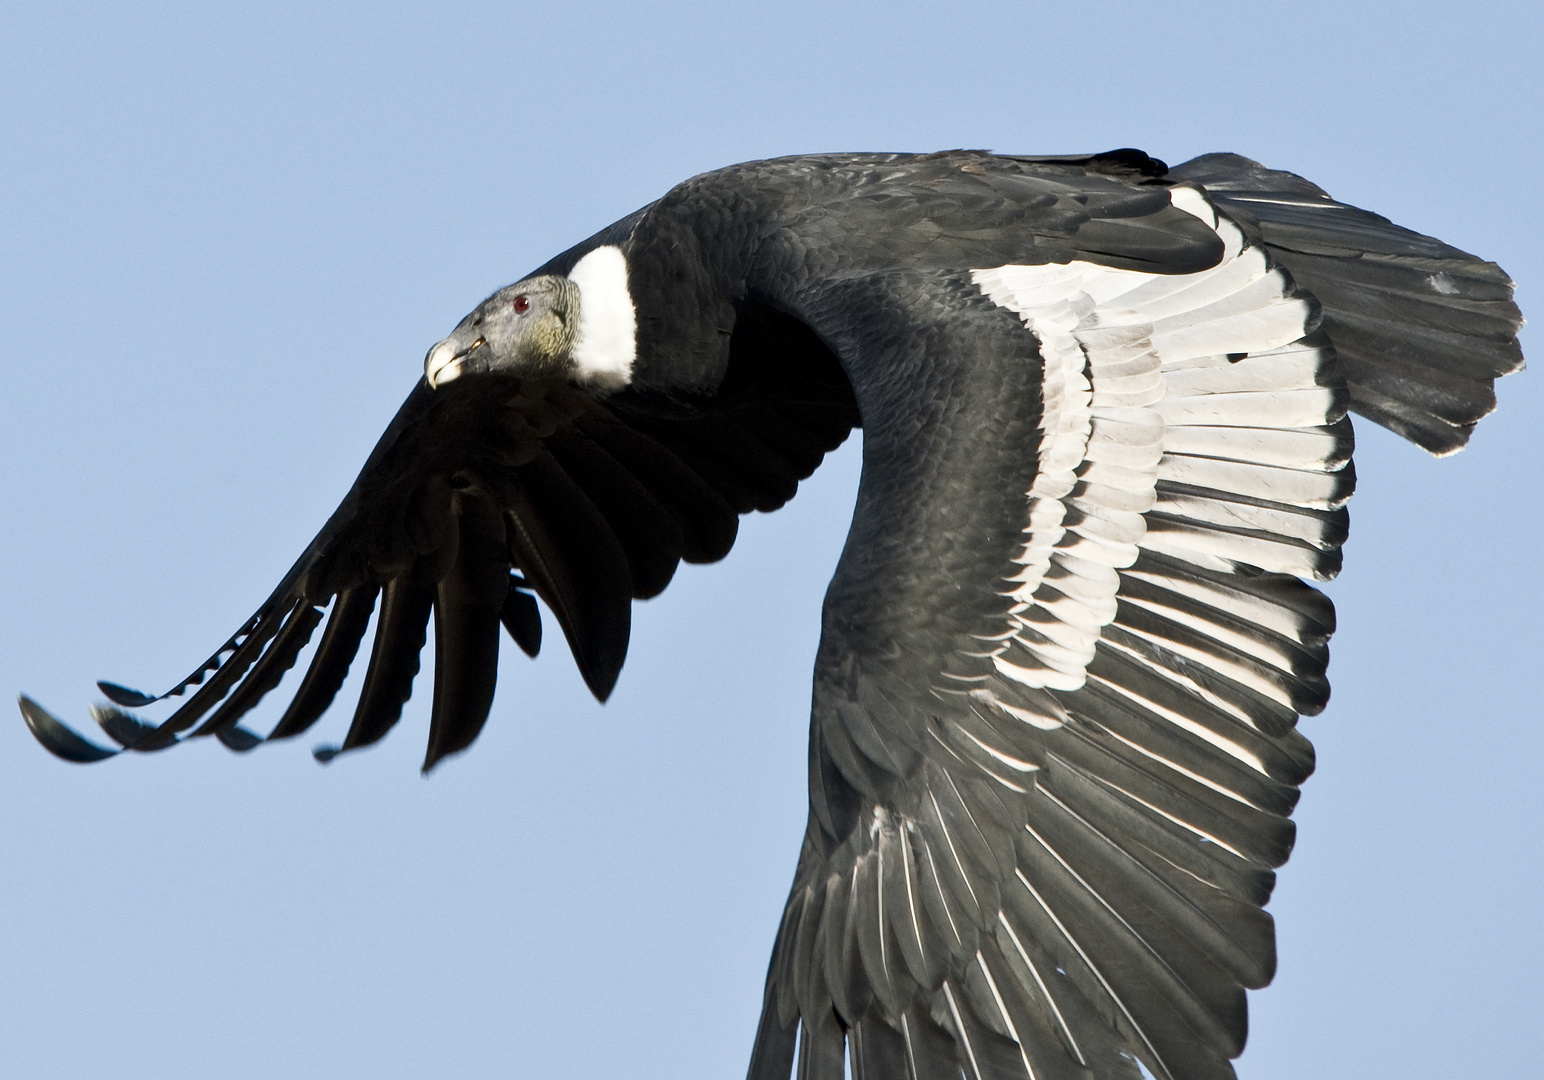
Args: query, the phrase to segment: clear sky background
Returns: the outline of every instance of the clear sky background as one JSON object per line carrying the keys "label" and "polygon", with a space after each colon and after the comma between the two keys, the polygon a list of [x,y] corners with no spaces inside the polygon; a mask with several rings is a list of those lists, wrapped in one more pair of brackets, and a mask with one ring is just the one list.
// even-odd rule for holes
{"label": "clear sky background", "polygon": [[[99,676],[160,691],[242,623],[322,523],[419,372],[424,351],[485,295],[695,173],[744,159],[811,151],[970,148],[1061,154],[1136,145],[1170,161],[1227,149],[1305,174],[1335,195],[1500,262],[1519,282],[1524,311],[1544,303],[1539,56],[1544,22],[1535,3],[779,3],[103,4],[9,2],[0,16],[0,683],[81,722]],[[804,827],[808,697],[820,598],[843,539],[857,477],[856,443],[834,457],[785,511],[747,521],[725,564],[684,568],[664,597],[636,609],[633,651],[611,705],[589,699],[549,620],[549,648],[535,664],[507,645],[493,718],[473,751],[419,778],[428,709],[425,684],[386,743],[321,769],[306,749],[342,736],[351,703],[304,738],[238,758],[211,743],[81,768],[48,757],[13,714],[0,717],[0,1075],[65,1080],[741,1077],[770,948]],[[1275,895],[1281,974],[1252,999],[1245,1079],[1538,1077],[1544,993],[1540,514],[1544,389],[1526,372],[1500,385],[1501,408],[1461,456],[1440,462],[1363,423],[1345,576],[1330,588],[1340,612],[1328,713],[1304,723],[1321,763],[1301,802],[1299,844]]]}

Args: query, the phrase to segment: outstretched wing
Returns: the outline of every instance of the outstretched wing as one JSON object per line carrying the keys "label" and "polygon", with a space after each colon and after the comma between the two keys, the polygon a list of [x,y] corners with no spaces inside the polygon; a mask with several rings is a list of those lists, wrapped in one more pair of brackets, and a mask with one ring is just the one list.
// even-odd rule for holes
{"label": "outstretched wing", "polygon": [[[320,757],[372,744],[393,727],[411,690],[431,617],[436,631],[433,708],[424,769],[473,742],[487,717],[494,693],[501,625],[532,656],[541,644],[541,623],[533,592],[556,615],[587,685],[602,700],[611,692],[627,650],[631,602],[664,590],[679,561],[710,562],[725,556],[735,539],[738,514],[781,506],[858,421],[850,390],[829,351],[802,326],[773,312],[745,304],[728,347],[728,389],[708,402],[682,402],[635,392],[600,398],[572,384],[489,376],[450,383],[437,391],[420,382],[381,439],[344,502],[267,600],[211,657],[162,697],[186,698],[168,718],[155,725],[113,706],[93,710],[100,727],[124,750],[151,751],[210,734],[238,752],[264,740],[238,723],[284,677],[320,626],[322,636],[288,708],[266,739],[290,738],[308,729],[333,702],[378,608],[367,673],[350,728],[341,747],[319,750]],[[25,697],[22,715],[44,746],[69,761],[95,761],[119,753],[83,738]],[[105,682],[101,690],[120,707],[141,708],[160,699]]]}
{"label": "outstretched wing", "polygon": [[[1054,265],[988,265],[954,275],[880,275],[838,287],[864,294],[865,325],[823,327],[852,372],[865,420],[864,473],[853,533],[826,601],[811,737],[811,819],[772,961],[751,1078],[785,1078],[798,1055],[800,1080],[855,1078],[1137,1078],[1140,1064],[1160,1079],[1228,1078],[1246,1037],[1245,989],[1266,985],[1275,970],[1273,924],[1262,908],[1294,841],[1290,813],[1314,758],[1295,721],[1324,707],[1331,604],[1306,582],[1338,571],[1353,480],[1346,377],[1335,353],[1335,326],[1367,326],[1361,292],[1322,260],[1312,263],[1336,302],[1330,334],[1320,328],[1324,308],[1292,280],[1292,264],[1224,216],[1198,187],[1171,188],[1172,202],[1215,229],[1225,255],[1206,271],[1156,276],[1081,258]],[[1483,282],[1495,276],[1476,260],[1448,248],[1435,272]],[[1401,296],[1421,320],[1441,322],[1448,292]],[[1428,397],[1393,365],[1383,391],[1420,409]],[[1413,236],[1364,214],[1368,251]],[[1491,344],[1458,320],[1454,365]],[[1499,313],[1515,335],[1516,308]]]}

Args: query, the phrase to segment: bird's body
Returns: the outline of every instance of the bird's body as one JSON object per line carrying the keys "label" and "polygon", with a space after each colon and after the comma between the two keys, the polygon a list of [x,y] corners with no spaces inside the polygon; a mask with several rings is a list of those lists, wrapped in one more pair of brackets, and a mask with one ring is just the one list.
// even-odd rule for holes
{"label": "bird's body", "polygon": [[[1337,572],[1353,478],[1350,408],[1439,453],[1457,449],[1494,402],[1491,380],[1520,366],[1510,282],[1495,266],[1333,200],[1302,179],[1223,154],[1171,169],[1136,152],[1035,160],[961,151],[931,155],[829,155],[752,163],[697,177],[486,300],[427,356],[426,371],[334,516],[251,621],[174,693],[189,699],[159,726],[112,708],[96,713],[109,736],[137,751],[208,733],[240,751],[262,740],[238,725],[325,621],[321,642],[272,739],[300,734],[329,706],[378,606],[370,666],[344,751],[382,738],[407,700],[430,618],[435,622],[434,704],[426,768],[474,740],[492,706],[500,624],[533,655],[541,641],[534,591],[557,617],[588,685],[604,698],[623,664],[631,601],[661,592],[680,561],[714,561],[729,552],[739,513],[776,509],[855,426],[863,429],[863,474],[852,530],[825,602],[811,721],[809,826],[771,964],[751,1077],[840,1078],[845,1054],[856,1077],[1074,1078],[1227,1076],[1245,1038],[1244,988],[1263,986],[1274,972],[1273,926],[1262,908],[1293,841],[1290,813],[1314,757],[1295,720],[1324,706],[1332,608],[1309,584]],[[24,715],[47,747],[74,761],[109,756],[24,699]],[[118,705],[150,705],[149,696],[105,684]]]}

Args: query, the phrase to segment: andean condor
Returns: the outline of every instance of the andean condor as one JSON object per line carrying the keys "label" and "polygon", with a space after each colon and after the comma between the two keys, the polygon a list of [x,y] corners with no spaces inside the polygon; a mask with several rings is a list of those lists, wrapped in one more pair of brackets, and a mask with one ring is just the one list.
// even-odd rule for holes
{"label": "andean condor", "polygon": [[[473,743],[492,706],[501,627],[533,656],[542,640],[537,596],[557,619],[589,688],[604,700],[624,663],[631,601],[658,595],[681,562],[713,562],[729,553],[740,513],[775,510],[853,428],[863,428],[863,471],[852,529],[825,599],[809,748],[810,820],[772,957],[749,1077],[814,1080],[879,1080],[1136,1078],[1223,1079],[1245,1043],[1245,990],[1268,984],[1275,965],[1272,919],[1262,909],[1294,840],[1290,815],[1314,756],[1295,721],[1324,707],[1332,605],[1308,583],[1338,572],[1353,478],[1351,410],[1440,455],[1459,449],[1494,404],[1493,379],[1521,367],[1511,281],[1497,266],[1335,200],[1304,179],[1229,154],[1208,155],[1172,169],[1133,150],[1084,157],[1032,158],[973,152],[804,156],[744,164],[696,177],[485,300],[427,355],[424,373],[331,519],[256,613],[168,696],[186,700],[159,724],[125,712],[160,699],[105,682],[96,722],[122,750],[152,751],[210,734],[235,751],[305,732],[331,704],[376,614],[367,678],[339,754],[387,734],[409,695],[431,617],[435,628],[433,705],[425,768]],[[282,719],[263,737],[238,723],[283,678],[319,627],[322,637]],[[113,756],[23,697],[23,717],[48,750],[77,763]]]}

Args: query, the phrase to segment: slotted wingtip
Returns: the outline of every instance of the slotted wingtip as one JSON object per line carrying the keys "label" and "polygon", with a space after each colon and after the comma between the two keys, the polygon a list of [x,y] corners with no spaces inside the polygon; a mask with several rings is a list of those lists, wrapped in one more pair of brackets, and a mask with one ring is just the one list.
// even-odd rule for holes
{"label": "slotted wingtip", "polygon": [[56,756],[71,763],[84,764],[97,762],[114,756],[120,751],[104,748],[84,738],[63,723],[27,695],[23,694],[18,696],[18,704],[27,727],[42,746]]}
{"label": "slotted wingtip", "polygon": [[342,752],[342,747],[330,744],[320,744],[312,749],[313,758],[321,765],[327,765]]}

